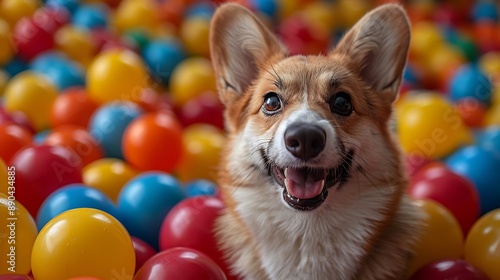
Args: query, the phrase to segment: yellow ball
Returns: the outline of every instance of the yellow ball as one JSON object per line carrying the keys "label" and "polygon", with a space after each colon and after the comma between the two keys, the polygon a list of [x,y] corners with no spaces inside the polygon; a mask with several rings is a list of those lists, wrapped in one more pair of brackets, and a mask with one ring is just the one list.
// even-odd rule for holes
{"label": "yellow ball", "polygon": [[494,105],[489,108],[485,116],[484,123],[485,127],[492,126],[500,126],[500,103],[495,103]]}
{"label": "yellow ball", "polygon": [[191,99],[192,99],[207,91],[216,91],[215,78],[213,69],[209,60],[204,58],[196,57],[193,57],[186,59],[176,66],[170,78],[170,91],[172,95],[172,99],[175,104],[181,106]]}
{"label": "yellow ball", "polygon": [[85,167],[83,171],[83,182],[87,185],[98,189],[104,193],[115,202],[121,189],[125,184],[125,183],[137,175],[138,173],[135,169],[125,162],[119,159],[109,158],[105,158],[93,162]]}
{"label": "yellow ball", "polygon": [[194,18],[189,18],[183,21],[180,30],[180,36],[183,43],[187,51],[191,54],[196,55],[200,55],[204,56],[209,57],[210,52],[209,47],[209,33],[210,19],[203,17],[192,17]]}
{"label": "yellow ball", "polygon": [[31,257],[33,245],[38,232],[35,222],[29,212],[17,201],[15,201],[15,193],[13,197],[8,193],[0,193],[0,218],[2,222],[2,227],[0,237],[0,261],[2,264],[2,274],[28,274],[31,270]]}
{"label": "yellow ball", "polygon": [[464,256],[467,261],[481,270],[492,279],[497,279],[500,274],[500,209],[496,209],[482,216],[473,226],[468,234],[465,244],[465,254]]}
{"label": "yellow ball", "polygon": [[278,6],[279,8],[278,14],[281,20],[288,18],[299,10],[301,6],[301,0],[288,0],[286,1],[281,1],[280,5]]}
{"label": "yellow ball", "polygon": [[339,16],[340,25],[346,28],[352,27],[363,15],[367,13],[370,8],[370,5],[368,1],[360,0],[339,0],[336,7],[338,11],[337,15]]}
{"label": "yellow ball", "polygon": [[[438,26],[430,22],[421,21],[415,24],[412,29],[412,36],[410,44],[410,53],[417,58],[425,58],[430,54],[432,54],[434,49],[445,42],[442,36]],[[418,59],[416,60],[418,63]]]}
{"label": "yellow ball", "polygon": [[440,158],[449,154],[463,144],[468,142],[471,138],[471,134],[467,129],[460,115],[454,108],[445,98],[433,93],[418,93],[408,95],[397,103],[396,108],[397,130],[400,142],[404,151],[408,153],[417,154],[423,157],[430,158]]}
{"label": "yellow ball", "polygon": [[196,179],[206,179],[214,181],[217,177],[217,168],[219,164],[221,150],[225,143],[225,138],[223,132],[214,126],[202,124],[195,124],[186,128],[183,134],[183,145],[184,149],[183,158],[177,169],[177,174],[180,180],[185,182]]}
{"label": "yellow ball", "polygon": [[10,27],[8,23],[4,20],[0,18],[0,65],[3,65],[10,61],[14,55],[14,43],[12,39],[12,35]]}
{"label": "yellow ball", "polygon": [[336,9],[334,5],[324,2],[317,1],[319,2],[314,2],[308,5],[303,9],[301,13],[307,22],[311,24],[312,26],[316,26],[325,30],[329,32],[334,29],[334,28],[338,23],[336,22],[338,18],[337,14],[339,9]]}
{"label": "yellow ball", "polygon": [[436,202],[428,200],[418,200],[414,202],[427,216],[426,225],[424,230],[414,247],[415,254],[410,261],[408,271],[408,275],[413,275],[418,269],[431,262],[442,259],[461,259],[463,252],[463,242],[464,240],[461,228],[452,213],[443,206]]}
{"label": "yellow ball", "polygon": [[135,100],[140,96],[141,92],[148,84],[149,78],[144,62],[140,57],[131,51],[123,50],[112,50],[97,56],[87,70],[87,88],[90,97],[97,102],[102,103],[108,102],[114,100]]}
{"label": "yellow ball", "polygon": [[491,52],[482,56],[479,60],[479,64],[482,70],[490,77],[491,77],[493,82],[499,86],[500,84],[500,52]]}
{"label": "yellow ball", "polygon": [[36,10],[41,2],[37,0],[2,0],[0,3],[0,17],[4,20],[13,28],[17,22],[20,18],[31,16]]}
{"label": "yellow ball", "polygon": [[449,67],[453,67],[457,69],[466,62],[466,58],[464,56],[459,50],[452,46],[447,44],[441,44],[436,46],[434,50],[428,54],[425,58],[424,64],[425,70],[429,72],[429,76],[438,78],[442,74],[441,72],[445,71]]}
{"label": "yellow ball", "polygon": [[80,63],[82,66],[87,67],[92,60],[95,54],[96,50],[96,46],[93,42],[92,36],[88,30],[87,30],[70,25],[66,25],[61,28],[56,32],[54,36],[56,47],[63,52],[70,58]]}
{"label": "yellow ball", "polygon": [[7,72],[1,69],[0,70],[0,97],[3,96],[5,88],[9,80],[9,76]]}
{"label": "yellow ball", "polygon": [[134,28],[144,28],[150,30],[154,28],[160,24],[160,17],[158,11],[153,2],[155,1],[133,0],[126,0],[121,2],[117,8],[113,18],[113,22],[115,27],[121,32]]}
{"label": "yellow ball", "polygon": [[135,264],[135,254],[131,239],[127,231],[121,223],[110,215],[100,210],[87,208],[79,208],[64,212],[51,220],[43,227],[35,241],[31,259],[33,276],[38,280],[67,280],[68,278],[85,276],[103,279],[133,279]]}
{"label": "yellow ball", "polygon": [[20,111],[26,114],[35,130],[40,131],[49,128],[50,123],[49,118],[53,103],[57,96],[57,91],[54,85],[41,75],[30,71],[26,71],[17,75],[8,82],[5,89],[5,108],[9,111]]}

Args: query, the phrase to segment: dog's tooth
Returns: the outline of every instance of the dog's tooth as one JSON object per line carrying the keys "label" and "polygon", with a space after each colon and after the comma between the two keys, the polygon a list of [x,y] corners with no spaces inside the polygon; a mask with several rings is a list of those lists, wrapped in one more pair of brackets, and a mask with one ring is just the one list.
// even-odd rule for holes
{"label": "dog's tooth", "polygon": [[284,174],[285,178],[289,177],[287,176],[288,172],[288,168],[285,168],[284,170]]}
{"label": "dog's tooth", "polygon": [[323,180],[325,179],[321,180],[320,185],[321,183],[321,190],[323,188],[325,184],[325,180]]}
{"label": "dog's tooth", "polygon": [[289,181],[286,177],[284,180],[285,189],[286,188],[288,190]]}

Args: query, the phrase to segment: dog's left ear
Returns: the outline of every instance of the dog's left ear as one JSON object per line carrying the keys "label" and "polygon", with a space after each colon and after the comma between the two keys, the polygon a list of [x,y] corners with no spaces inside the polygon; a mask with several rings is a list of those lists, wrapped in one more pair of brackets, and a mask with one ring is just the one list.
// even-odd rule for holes
{"label": "dog's left ear", "polygon": [[360,76],[376,91],[380,94],[384,101],[390,102],[394,101],[397,96],[402,78],[402,74],[406,63],[410,38],[410,25],[406,13],[402,7],[396,4],[387,4],[379,7],[364,16],[345,36],[333,52],[337,54],[344,55],[350,61],[353,71],[359,71]]}

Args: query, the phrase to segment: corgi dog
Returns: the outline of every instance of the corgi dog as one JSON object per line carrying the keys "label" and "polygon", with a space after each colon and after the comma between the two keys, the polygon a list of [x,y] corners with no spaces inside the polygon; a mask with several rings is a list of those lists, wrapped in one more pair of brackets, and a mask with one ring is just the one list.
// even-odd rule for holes
{"label": "corgi dog", "polygon": [[221,195],[228,208],[216,221],[215,235],[232,271],[244,279],[319,279],[403,279],[412,251],[425,217],[406,195],[407,180],[400,150],[389,129],[393,101],[397,97],[407,57],[410,38],[410,25],[404,9],[396,4],[384,4],[365,15],[327,55],[291,55],[275,35],[249,10],[236,4],[224,4],[218,8],[211,22],[210,37],[211,56],[220,98],[225,107],[225,119],[229,142],[223,151],[219,180]]}

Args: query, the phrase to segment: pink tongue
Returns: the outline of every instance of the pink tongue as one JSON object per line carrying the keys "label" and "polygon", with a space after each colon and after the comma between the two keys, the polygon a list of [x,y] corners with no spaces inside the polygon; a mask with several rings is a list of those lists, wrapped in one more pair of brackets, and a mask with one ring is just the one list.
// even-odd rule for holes
{"label": "pink tongue", "polygon": [[310,199],[320,195],[323,189],[323,185],[326,174],[315,172],[312,174],[305,171],[306,170],[298,169],[288,168],[286,181],[286,185],[288,193],[293,196],[300,199]]}

